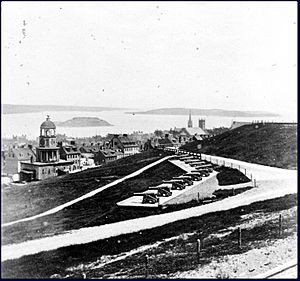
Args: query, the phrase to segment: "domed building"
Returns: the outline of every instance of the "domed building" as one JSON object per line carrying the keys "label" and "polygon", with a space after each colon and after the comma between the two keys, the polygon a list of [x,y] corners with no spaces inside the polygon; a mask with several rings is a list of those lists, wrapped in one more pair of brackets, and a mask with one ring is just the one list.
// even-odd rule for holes
{"label": "domed building", "polygon": [[40,126],[39,146],[36,149],[36,162],[31,161],[25,162],[21,162],[20,179],[25,181],[38,180],[42,180],[51,177],[57,176],[60,172],[65,173],[70,171],[70,167],[74,164],[74,161],[60,159],[60,154],[59,152],[60,148],[57,143],[56,134],[56,125],[50,119],[48,114],[46,119]]}
{"label": "domed building", "polygon": [[46,121],[43,122],[40,127],[39,146],[40,147],[36,147],[37,157],[37,162],[41,162],[45,163],[50,162],[55,162],[60,160],[59,153],[59,147],[57,146],[56,133],[56,125],[50,120],[49,116],[47,116]]}

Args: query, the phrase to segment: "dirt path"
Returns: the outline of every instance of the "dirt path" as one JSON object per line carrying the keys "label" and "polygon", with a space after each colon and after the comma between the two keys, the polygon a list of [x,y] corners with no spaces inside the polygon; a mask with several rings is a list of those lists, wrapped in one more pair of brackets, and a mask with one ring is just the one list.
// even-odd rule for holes
{"label": "dirt path", "polygon": [[[289,269],[279,273],[273,276],[266,278],[269,279],[291,279],[289,278],[297,279],[298,277],[298,266],[293,266],[295,267],[289,268]],[[255,278],[257,278],[256,275]]]}
{"label": "dirt path", "polygon": [[209,161],[215,164],[224,165],[228,167],[236,168],[248,176],[251,176],[258,181],[262,180],[273,179],[280,179],[293,177],[297,177],[297,170],[291,170],[274,167],[267,166],[258,164],[250,163],[234,159],[227,158],[216,156],[201,154],[202,159]]}

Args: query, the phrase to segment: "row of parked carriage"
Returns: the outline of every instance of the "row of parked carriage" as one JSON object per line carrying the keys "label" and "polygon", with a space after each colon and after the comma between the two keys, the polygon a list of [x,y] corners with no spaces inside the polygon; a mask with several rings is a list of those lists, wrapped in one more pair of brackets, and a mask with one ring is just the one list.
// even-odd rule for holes
{"label": "row of parked carriage", "polygon": [[206,161],[202,161],[200,157],[198,156],[180,155],[176,155],[173,159],[182,161],[186,164],[190,165],[193,169],[189,172],[179,176],[175,177],[169,180],[164,180],[159,186],[151,187],[145,192],[141,193],[135,193],[134,196],[143,196],[142,204],[152,204],[159,203],[159,197],[168,197],[172,195],[172,190],[182,190],[189,186],[193,185],[194,181],[201,181],[203,177],[208,177],[213,171],[215,167]]}

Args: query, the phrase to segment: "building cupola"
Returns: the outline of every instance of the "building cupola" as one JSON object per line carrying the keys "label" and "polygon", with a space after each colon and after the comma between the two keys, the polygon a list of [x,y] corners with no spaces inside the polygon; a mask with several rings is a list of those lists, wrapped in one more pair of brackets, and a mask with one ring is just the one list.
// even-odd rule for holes
{"label": "building cupola", "polygon": [[51,121],[49,115],[47,115],[46,121],[43,122],[40,127],[40,136],[55,136],[56,125]]}
{"label": "building cupola", "polygon": [[42,147],[55,147],[57,146],[56,137],[56,125],[50,119],[49,115],[47,115],[46,121],[45,121],[41,124],[40,129],[39,146]]}

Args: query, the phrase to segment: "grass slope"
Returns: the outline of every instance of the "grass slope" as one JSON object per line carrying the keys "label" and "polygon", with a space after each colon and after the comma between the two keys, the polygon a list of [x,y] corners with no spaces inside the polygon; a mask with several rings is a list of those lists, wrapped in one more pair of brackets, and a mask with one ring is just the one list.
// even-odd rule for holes
{"label": "grass slope", "polygon": [[[220,233],[226,229],[243,223],[243,216],[257,212],[266,214],[289,209],[297,205],[297,195],[288,195],[284,197],[260,202],[226,211],[217,212],[168,224],[163,226],[130,234],[123,235],[82,245],[71,246],[20,258],[15,260],[6,261],[2,263],[2,278],[48,278],[54,274],[66,275],[71,273],[66,270],[69,267],[75,267],[100,260],[101,256],[119,254],[146,245],[185,233],[195,233],[186,242],[179,238],[177,240],[168,242],[163,248],[159,247],[152,252],[145,251],[141,254],[119,262],[114,263],[98,270],[84,271],[88,278],[94,277],[105,278],[110,274],[124,269],[123,273],[130,277],[144,275],[144,254],[151,254],[151,275],[168,274],[181,270],[187,270],[197,267],[196,260],[195,243],[198,238],[204,239],[204,249],[200,263],[207,263],[213,257],[245,252],[252,248],[256,248],[267,239],[278,238],[278,221],[271,221],[243,231],[243,249],[238,249],[237,244],[237,233],[234,229],[231,234],[222,239],[215,238],[209,239],[211,234]],[[295,232],[297,219],[294,217],[284,221],[285,233],[283,238]],[[82,278],[81,270],[71,274],[70,278]]]}
{"label": "grass slope", "polygon": [[217,169],[219,172],[216,177],[217,177],[218,182],[219,186],[222,186],[231,185],[243,183],[250,182],[251,180],[241,172],[239,170],[230,168],[228,167],[221,166],[219,169]]}
{"label": "grass slope", "polygon": [[[160,184],[165,179],[171,179],[172,177],[180,175],[184,173],[181,169],[166,161],[154,167],[153,167],[139,175],[101,192],[92,197],[79,202],[52,215],[36,219],[32,221],[21,223],[3,228],[2,231],[2,244],[18,243],[24,241],[43,237],[63,232],[68,230],[105,224],[156,214],[160,211],[159,210],[147,209],[125,209],[117,207],[116,203],[131,196],[134,192],[141,192],[147,190],[149,186],[154,186]],[[184,205],[180,208],[188,207]]]}
{"label": "grass slope", "polygon": [[[110,176],[122,177],[127,175],[167,155],[165,152],[152,150],[117,160],[96,168],[83,171],[78,173],[45,180],[40,182],[33,182],[23,186],[12,186],[8,188],[2,188],[2,223],[8,222],[32,216],[38,214],[74,199],[107,184],[112,180],[101,179],[101,177]],[[100,179],[100,182],[95,181],[95,179]]]}
{"label": "grass slope", "polygon": [[[221,156],[254,163],[282,168],[291,169],[297,169],[297,125],[279,124],[252,124],[250,125],[246,125],[213,137],[202,141],[196,141],[186,144],[181,148],[193,152],[199,152],[207,154]],[[199,151],[196,146],[201,143],[202,147]]]}

